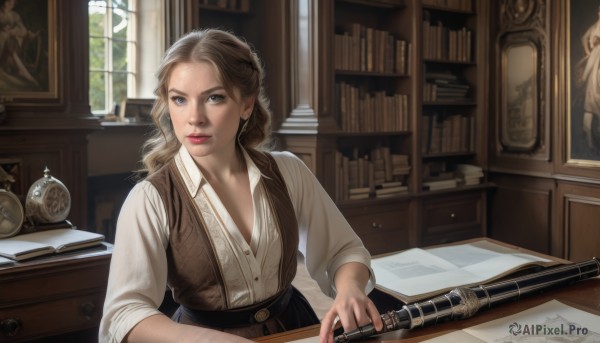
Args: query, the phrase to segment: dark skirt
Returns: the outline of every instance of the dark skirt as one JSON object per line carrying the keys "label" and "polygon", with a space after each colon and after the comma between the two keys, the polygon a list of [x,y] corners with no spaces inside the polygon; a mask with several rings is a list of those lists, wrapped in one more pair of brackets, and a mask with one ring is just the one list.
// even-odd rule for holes
{"label": "dark skirt", "polygon": [[[207,312],[197,311],[180,306],[172,317],[173,320],[179,323],[204,327],[222,331],[250,339],[313,325],[321,323],[307,300],[297,289],[291,286],[290,296],[281,303],[281,309],[279,313],[260,323],[223,322],[221,326],[214,322],[215,313],[210,314]],[[225,316],[224,317],[230,318],[233,316]]]}

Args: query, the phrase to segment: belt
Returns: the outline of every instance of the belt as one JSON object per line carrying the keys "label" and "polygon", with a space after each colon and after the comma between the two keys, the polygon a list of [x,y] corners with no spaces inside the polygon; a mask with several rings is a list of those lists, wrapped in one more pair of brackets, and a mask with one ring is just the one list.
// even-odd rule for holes
{"label": "belt", "polygon": [[231,328],[242,327],[262,323],[271,318],[276,318],[286,309],[293,294],[293,287],[291,286],[279,294],[264,301],[257,304],[236,309],[217,311],[207,311],[191,309],[182,305],[180,306],[183,313],[195,322],[200,325],[218,328]]}

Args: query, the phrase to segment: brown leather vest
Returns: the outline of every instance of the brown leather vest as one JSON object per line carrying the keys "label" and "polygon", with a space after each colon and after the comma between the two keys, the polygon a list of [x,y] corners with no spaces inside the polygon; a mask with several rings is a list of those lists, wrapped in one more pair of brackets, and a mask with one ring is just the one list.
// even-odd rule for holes
{"label": "brown leather vest", "polygon": [[[227,310],[227,301],[219,262],[201,214],[195,205],[182,180],[174,160],[146,179],[151,182],[160,194],[167,213],[170,232],[167,251],[168,267],[168,284],[172,291],[176,302],[189,308],[200,310]],[[274,218],[282,240],[282,259],[280,263],[279,291],[285,290],[290,284],[296,273],[298,242],[298,226],[293,206],[287,191],[287,187],[274,159],[270,154],[248,149],[247,152],[262,174],[261,181],[265,188]]]}

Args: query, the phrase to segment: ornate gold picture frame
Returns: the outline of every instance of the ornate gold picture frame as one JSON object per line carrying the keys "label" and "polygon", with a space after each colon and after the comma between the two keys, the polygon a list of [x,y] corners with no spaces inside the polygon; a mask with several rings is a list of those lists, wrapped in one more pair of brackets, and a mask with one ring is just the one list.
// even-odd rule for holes
{"label": "ornate gold picture frame", "polygon": [[57,25],[56,0],[35,0],[19,1],[9,0],[2,2],[3,9],[0,13],[0,42],[0,101],[12,105],[17,105],[24,102],[29,102],[33,99],[45,100],[58,98],[57,61]]}

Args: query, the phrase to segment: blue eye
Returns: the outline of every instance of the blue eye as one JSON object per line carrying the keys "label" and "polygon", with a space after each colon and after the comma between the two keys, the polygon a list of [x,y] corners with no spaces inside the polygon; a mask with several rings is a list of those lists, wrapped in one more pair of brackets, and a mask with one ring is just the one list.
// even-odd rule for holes
{"label": "blue eye", "polygon": [[185,99],[183,97],[179,96],[173,96],[169,99],[171,99],[171,103],[172,102],[176,105],[181,105],[185,103]]}

